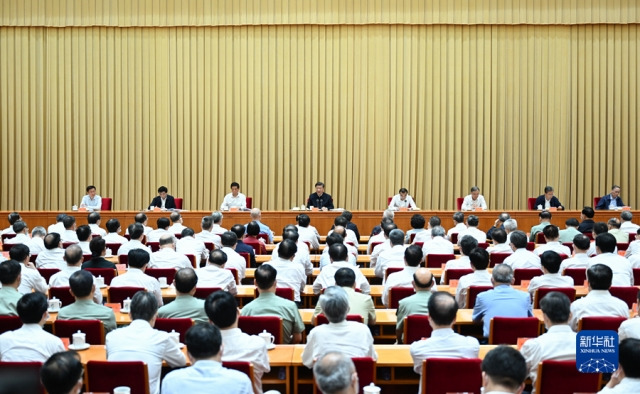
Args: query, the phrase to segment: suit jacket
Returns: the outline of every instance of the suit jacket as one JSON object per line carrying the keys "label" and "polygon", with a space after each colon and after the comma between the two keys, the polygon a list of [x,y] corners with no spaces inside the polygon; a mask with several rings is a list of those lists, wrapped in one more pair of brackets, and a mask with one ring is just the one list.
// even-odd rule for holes
{"label": "suit jacket", "polygon": [[334,209],[333,201],[331,196],[325,192],[322,196],[318,196],[317,193],[312,193],[308,199],[307,205],[309,208],[314,207],[321,209],[325,207],[328,209]]}
{"label": "suit jacket", "polygon": [[236,245],[235,250],[238,253],[244,252],[249,253],[250,257],[250,263],[251,267],[256,268],[257,264],[255,259],[255,255],[254,248],[246,244],[241,240],[238,240]]}
{"label": "suit jacket", "polygon": [[360,241],[360,236],[357,225],[351,222],[349,222],[346,228],[351,230],[355,233],[358,244]]}
{"label": "suit jacket", "polygon": [[[602,210],[608,210],[611,202],[611,195],[607,194],[600,199],[595,209]],[[616,206],[621,207],[625,206],[620,197],[616,197]]]}
{"label": "suit jacket", "polygon": [[[166,209],[175,209],[176,207],[174,197],[170,195],[167,195],[165,206]],[[160,196],[156,196],[149,205],[151,206],[160,207],[162,206],[162,201]]]}
{"label": "suit jacket", "polygon": [[593,219],[585,219],[579,224],[578,229],[581,233],[590,232],[594,231],[593,230],[593,226],[595,223]]}
{"label": "suit jacket", "polygon": [[[538,209],[537,207],[541,204],[544,210],[545,204],[545,194],[538,196],[534,204],[534,209]],[[562,205],[556,196],[552,196],[550,203],[550,206],[553,207],[558,208],[562,206]]]}

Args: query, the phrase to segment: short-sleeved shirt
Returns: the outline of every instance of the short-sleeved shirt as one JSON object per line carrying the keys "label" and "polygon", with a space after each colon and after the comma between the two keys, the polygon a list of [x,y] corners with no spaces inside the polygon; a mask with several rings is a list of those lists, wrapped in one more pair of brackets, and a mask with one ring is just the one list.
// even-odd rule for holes
{"label": "short-sleeved shirt", "polygon": [[246,316],[259,316],[268,315],[281,317],[283,325],[283,342],[287,344],[291,342],[291,338],[294,333],[301,333],[304,329],[304,325],[296,304],[292,301],[280,297],[270,292],[262,292],[259,297],[250,302],[242,308],[241,315]]}

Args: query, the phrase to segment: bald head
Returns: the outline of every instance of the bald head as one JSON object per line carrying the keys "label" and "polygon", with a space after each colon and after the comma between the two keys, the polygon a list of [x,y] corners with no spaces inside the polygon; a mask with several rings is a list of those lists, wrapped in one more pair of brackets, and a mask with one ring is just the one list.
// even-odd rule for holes
{"label": "bald head", "polygon": [[252,208],[254,209],[251,209],[250,214],[252,220],[260,220],[261,216],[261,212],[260,209],[256,208]]}
{"label": "bald head", "polygon": [[346,228],[343,226],[335,226],[333,232],[340,235],[345,239],[347,234],[346,233]]}
{"label": "bald head", "polygon": [[432,274],[429,269],[422,267],[415,272],[413,276],[413,281],[414,287],[416,291],[426,291],[430,290],[434,283]]}

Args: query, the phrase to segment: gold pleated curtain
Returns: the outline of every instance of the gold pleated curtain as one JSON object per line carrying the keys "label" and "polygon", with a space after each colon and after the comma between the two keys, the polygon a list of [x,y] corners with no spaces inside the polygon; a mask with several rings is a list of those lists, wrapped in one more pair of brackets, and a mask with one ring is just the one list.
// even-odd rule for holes
{"label": "gold pleated curtain", "polygon": [[302,204],[317,181],[324,181],[338,206],[354,210],[382,209],[400,187],[407,187],[421,208],[455,209],[455,197],[467,195],[471,186],[478,185],[492,210],[526,209],[526,198],[540,195],[545,185],[553,185],[562,203],[572,210],[592,203],[593,196],[606,194],[613,183],[621,185],[623,202],[638,208],[637,185],[639,141],[638,6],[634,1],[354,1],[160,1],[0,0],[0,210],[60,210],[79,203],[87,184],[95,184],[100,195],[114,198],[114,209],[140,209],[146,207],[160,185],[166,185],[174,196],[183,197],[185,209],[216,210],[233,180],[262,209],[279,210]]}

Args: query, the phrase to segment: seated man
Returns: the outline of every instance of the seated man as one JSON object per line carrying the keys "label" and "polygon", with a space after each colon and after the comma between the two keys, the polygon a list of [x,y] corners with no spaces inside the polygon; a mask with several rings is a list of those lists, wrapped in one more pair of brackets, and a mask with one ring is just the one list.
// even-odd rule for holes
{"label": "seated man", "polygon": [[196,323],[209,321],[204,309],[204,300],[200,299],[196,299],[193,295],[195,294],[198,278],[195,272],[190,266],[177,271],[175,275],[173,284],[176,289],[176,296],[175,300],[163,306],[158,309],[158,317],[163,318],[192,318]]}
{"label": "seated man", "polygon": [[574,218],[570,218],[565,221],[565,229],[559,230],[559,234],[558,241],[561,243],[572,242],[576,235],[583,234],[577,229],[580,224],[578,220]]}
{"label": "seated man", "polygon": [[562,261],[559,272],[564,273],[565,268],[582,268],[586,269],[588,266],[590,258],[587,252],[590,247],[590,239],[586,236],[580,233],[574,237],[573,242],[573,248],[574,256],[569,258]]}
{"label": "seated man", "polygon": [[492,240],[493,244],[486,249],[488,253],[505,253],[510,254],[514,252],[511,247],[507,241],[507,234],[504,229],[496,228],[492,233]]}
{"label": "seated man", "polygon": [[61,339],[43,330],[43,327],[49,315],[47,311],[48,307],[48,302],[46,297],[43,293],[37,292],[23,295],[18,302],[17,307],[17,312],[22,322],[22,327],[14,331],[9,331],[0,335],[0,361],[7,362],[15,362],[36,361],[44,363],[49,357],[55,353],[65,351],[64,346]]}
{"label": "seated man", "polygon": [[44,238],[44,242],[45,250],[38,254],[35,263],[38,268],[54,268],[63,269],[66,265],[63,258],[65,251],[62,247],[62,241],[59,233],[49,233]]}
{"label": "seated man", "polygon": [[499,216],[495,221],[493,226],[487,231],[486,236],[488,241],[492,241],[493,239],[493,233],[494,231],[499,229],[504,230],[506,231],[504,225],[507,220],[511,219],[510,213],[506,212],[502,212]]}
{"label": "seated man", "polygon": [[209,251],[205,245],[203,241],[195,239],[194,234],[194,230],[186,226],[181,233],[181,237],[176,243],[176,252],[183,255],[190,254],[195,256],[195,263],[196,267],[200,267],[202,265],[200,263],[203,258],[206,262],[207,257],[208,259]]}
{"label": "seated man", "polygon": [[[213,218],[210,216],[204,216],[201,221],[201,232],[195,234],[195,238],[201,241],[206,242],[212,242],[215,248],[221,248],[222,246],[221,242],[220,235],[212,233],[213,223]],[[244,234],[244,227],[242,226],[242,234]]]}
{"label": "seated man", "polygon": [[3,242],[8,245],[14,244],[20,244],[29,242],[31,238],[29,237],[28,232],[29,230],[27,224],[21,220],[17,220],[12,226],[13,232],[17,235],[14,237],[5,239]]}
{"label": "seated man", "polygon": [[296,218],[300,241],[309,242],[311,246],[309,247],[313,250],[317,250],[319,247],[320,236],[316,228],[310,225],[310,217],[304,213],[297,216]]}
{"label": "seated man", "polygon": [[[376,242],[383,242],[377,245],[372,248],[371,239],[374,237],[370,237],[370,241],[368,249],[370,249],[369,253],[370,255],[370,267],[375,268],[377,261],[379,255],[384,251],[391,248],[391,244],[389,239],[389,235],[392,230],[399,228],[396,224],[392,222],[382,224],[382,233],[383,239]],[[415,244],[415,238],[414,241]]]}
{"label": "seated man", "polygon": [[460,242],[460,258],[455,258],[450,260],[445,263],[444,271],[451,269],[464,269],[471,268],[469,256],[472,250],[478,247],[478,243],[476,239],[469,235],[464,235]]}
{"label": "seated man", "polygon": [[629,242],[629,236],[628,232],[621,231],[621,223],[619,219],[614,217],[615,218],[610,218],[607,222],[608,229],[608,233],[615,237],[617,243],[625,243]]}
{"label": "seated man", "polygon": [[596,256],[589,259],[588,268],[596,264],[602,264],[607,266],[612,270],[613,274],[612,286],[634,286],[634,278],[633,271],[630,261],[616,253],[616,241],[613,235],[606,233],[597,236],[595,240],[596,250]]}
{"label": "seated man", "polygon": [[[250,267],[255,268],[257,267],[255,256],[255,252],[254,248],[244,242],[243,238],[245,234],[245,229],[244,225],[240,224],[236,224],[231,227],[230,231],[236,234],[237,239],[236,244],[234,249],[238,254],[243,253],[249,254]],[[220,236],[216,235],[212,235],[218,238],[218,242],[213,244],[218,248],[222,247]]]}
{"label": "seated man", "polygon": [[321,182],[317,182],[315,185],[316,192],[310,195],[307,201],[307,208],[317,208],[321,210],[326,211],[334,209],[333,201],[331,195],[325,193],[325,185]]}
{"label": "seated man", "polygon": [[349,224],[351,224],[354,226],[350,221],[344,214],[344,213],[334,218],[334,223],[331,230],[326,234],[329,235],[333,232],[333,229],[340,226],[345,228],[345,241],[353,246],[357,247],[359,243],[358,236],[354,230],[348,228]]}
{"label": "seated man", "polygon": [[509,346],[500,346],[488,352],[482,362],[481,367],[483,378],[483,389],[485,394],[496,393],[522,393],[525,386],[524,382],[527,376],[527,366],[524,357],[515,349]]}
{"label": "seated man", "polygon": [[123,244],[129,241],[126,238],[118,234],[122,231],[121,225],[118,219],[111,219],[107,221],[106,226],[108,233],[104,238],[107,243]]}
{"label": "seated man", "polygon": [[252,247],[255,253],[260,255],[267,254],[266,246],[264,242],[261,238],[257,238],[260,233],[260,227],[257,222],[253,221],[246,225],[246,234],[243,240],[243,243]]}
{"label": "seated man", "polygon": [[376,276],[380,278],[384,278],[387,268],[392,267],[404,267],[404,255],[406,247],[404,244],[404,232],[399,229],[394,229],[389,233],[390,248],[380,253],[374,271]]}
{"label": "seated man", "polygon": [[115,330],[106,335],[106,347],[107,361],[142,361],[146,363],[148,371],[150,394],[159,394],[162,364],[164,359],[170,367],[180,367],[185,366],[187,360],[177,344],[167,332],[153,329],[157,317],[158,305],[153,294],[145,291],[138,291],[131,300],[130,314],[132,321],[130,325]]}
{"label": "seated man", "polygon": [[553,251],[558,254],[562,254],[568,257],[572,256],[571,255],[571,250],[566,246],[562,244],[558,241],[559,236],[559,232],[558,228],[554,225],[549,225],[542,230],[546,243],[539,246],[534,250],[534,254],[540,256],[546,251]]}
{"label": "seated man", "polygon": [[180,213],[178,212],[172,212],[170,216],[170,219],[172,224],[167,231],[172,234],[176,235],[177,234],[181,234],[182,230],[186,228],[183,224],[183,220]]}
{"label": "seated man", "polygon": [[[640,318],[636,312],[636,317],[628,319],[622,322],[618,330],[618,333],[620,341],[626,338],[633,338],[640,339]],[[636,298],[638,305],[640,305],[640,291],[639,291]]]}
{"label": "seated man", "polygon": [[60,234],[63,242],[72,242],[77,243],[78,239],[76,233],[76,220],[74,216],[66,216],[63,220],[63,224],[66,229]]}
{"label": "seated man", "polygon": [[432,216],[428,222],[428,228],[416,235],[413,240],[412,244],[419,242],[426,242],[432,238],[431,231],[436,227],[441,226],[441,219],[437,216]]}
{"label": "seated man", "polygon": [[[134,223],[138,223],[142,225],[144,229],[144,234],[146,235],[154,229],[146,224],[148,224],[148,218],[146,214],[142,212],[140,212],[134,216]],[[130,232],[127,228],[126,234],[130,234]]]}
{"label": "seated man", "polygon": [[454,248],[451,242],[444,238],[444,228],[441,226],[436,226],[431,229],[431,239],[426,240],[423,245],[422,250],[423,254],[425,257],[429,254],[454,254]]}
{"label": "seated man", "polygon": [[571,305],[571,326],[574,331],[578,331],[578,324],[581,319],[586,316],[617,316],[629,318],[629,309],[626,303],[620,299],[611,295],[609,289],[611,286],[613,275],[611,268],[602,264],[591,265],[587,270],[588,287],[589,291],[587,295],[574,301]]}
{"label": "seated man", "polygon": [[69,279],[70,292],[74,296],[75,302],[60,309],[57,319],[64,320],[100,320],[104,323],[105,334],[116,329],[115,314],[111,308],[93,302],[93,295],[95,291],[94,277],[87,271],[80,270],[73,273]]}
{"label": "seated man", "polygon": [[236,282],[231,271],[224,268],[227,261],[227,256],[222,250],[217,249],[210,252],[208,262],[206,266],[199,268],[195,271],[198,278],[198,287],[211,288],[219,287],[223,290],[228,292],[233,295],[237,294]]}
{"label": "seated man", "polygon": [[595,223],[593,219],[595,215],[594,209],[586,205],[581,212],[581,218],[582,222],[578,225],[578,231],[582,233],[591,232]]}
{"label": "seated man", "polygon": [[89,243],[92,237],[91,230],[88,225],[82,225],[77,227],[76,231],[76,235],[78,239],[78,244],[81,248],[84,254],[92,254],[89,247]]}
{"label": "seated man", "polygon": [[385,307],[389,307],[389,289],[393,287],[412,287],[413,276],[419,267],[423,256],[422,251],[417,245],[410,245],[405,249],[404,256],[404,260],[405,266],[402,271],[396,272],[389,275],[384,283],[384,286],[382,298],[382,302]]}
{"label": "seated man", "polygon": [[129,267],[127,272],[112,279],[110,287],[141,287],[154,294],[158,305],[163,305],[162,295],[160,285],[157,279],[144,273],[150,260],[149,254],[142,250],[138,249],[134,249],[128,252],[128,261]]}
{"label": "seated man", "polygon": [[260,230],[259,234],[266,234],[268,237],[269,243],[272,244],[273,242],[273,233],[269,227],[261,222],[261,213],[260,209],[256,208],[252,208],[254,209],[251,209],[250,214],[251,220],[256,222],[259,226]]}
{"label": "seated man", "polygon": [[531,301],[529,294],[525,292],[517,290],[511,287],[514,281],[513,272],[510,266],[503,264],[499,264],[492,270],[492,282],[495,289],[479,293],[474,308],[472,318],[474,322],[483,322],[483,336],[489,338],[490,324],[492,317],[533,317]]}
{"label": "seated man", "polygon": [[221,235],[228,230],[222,227],[221,226],[223,219],[223,215],[220,211],[216,211],[212,213],[211,217],[213,221],[211,232],[217,235]]}
{"label": "seated man", "polygon": [[[56,223],[49,225],[46,232],[51,233],[55,232],[59,234],[63,233],[65,229],[63,221],[66,214],[62,213],[61,213],[56,216]],[[19,219],[19,214],[18,217]]]}
{"label": "seated man", "polygon": [[543,210],[538,214],[539,218],[539,224],[532,227],[530,231],[530,235],[529,240],[531,242],[536,242],[537,233],[541,232],[546,226],[551,225],[551,221],[552,215],[550,211]]}
{"label": "seated man", "polygon": [[546,295],[540,302],[540,308],[542,309],[544,322],[547,332],[539,337],[527,340],[521,348],[521,352],[526,361],[528,370],[532,381],[532,386],[535,387],[539,363],[546,360],[575,360],[576,356],[576,334],[569,325],[570,311],[571,302],[565,294],[557,292],[553,292]]}
{"label": "seated man", "polygon": [[543,275],[532,278],[529,284],[528,289],[532,299],[537,289],[544,287],[574,287],[574,281],[572,277],[568,276],[562,276],[559,271],[562,260],[559,254],[553,251],[545,251],[541,256],[541,263]]}
{"label": "seated man", "polygon": [[164,217],[157,218],[157,228],[151,231],[146,234],[147,242],[159,242],[161,236],[166,234],[173,235],[167,230],[170,226],[170,222],[168,218]]}
{"label": "seated man", "polygon": [[380,223],[380,225],[374,227],[371,232],[367,246],[367,254],[372,254],[374,245],[372,244],[375,243],[385,242],[388,235],[383,234],[383,229],[385,225],[394,225],[394,211],[388,210],[383,211],[383,218]]}
{"label": "seated man", "polygon": [[469,336],[462,336],[453,331],[453,326],[455,323],[458,306],[453,296],[446,292],[434,292],[428,300],[429,324],[433,328],[430,338],[417,341],[411,344],[410,351],[414,365],[414,371],[419,374],[422,374],[422,364],[425,359],[432,358],[477,358],[480,347],[477,339]]}
{"label": "seated man", "polygon": [[480,193],[480,189],[476,186],[473,186],[470,191],[470,194],[465,197],[462,204],[461,211],[472,211],[478,209],[487,210],[487,205],[484,198]]}
{"label": "seated man", "polygon": [[74,351],[67,351],[53,354],[43,365],[40,374],[41,380],[43,385],[49,394],[60,394],[64,393],[77,394],[81,393],[84,383],[83,379],[84,369],[79,354]]}
{"label": "seated man", "polygon": [[489,254],[485,249],[476,247],[469,254],[470,263],[473,273],[462,276],[459,280],[456,290],[455,298],[460,308],[465,308],[468,289],[471,286],[492,286],[491,275],[487,270],[489,263]]}
{"label": "seated man", "polygon": [[90,211],[97,211],[101,210],[102,204],[102,200],[100,196],[96,194],[96,187],[93,185],[88,185],[86,189],[87,194],[82,197],[80,205],[81,208],[85,208]]}
{"label": "seated man", "polygon": [[450,228],[447,232],[447,234],[446,239],[451,240],[454,233],[458,234],[462,231],[466,230],[468,228],[465,224],[464,213],[462,212],[455,212],[453,215],[453,219],[454,227]]}
{"label": "seated man", "polygon": [[307,278],[305,273],[304,266],[294,261],[295,256],[297,249],[297,245],[291,240],[285,239],[278,245],[277,256],[272,255],[272,259],[264,264],[272,266],[277,272],[277,279],[279,287],[285,287],[293,289],[294,293],[294,301],[300,305],[301,301],[300,295],[304,290]]}
{"label": "seated man", "polygon": [[313,370],[313,375],[317,385],[323,393],[332,394],[355,394],[359,393],[359,384],[357,372],[354,364],[350,357],[348,357],[337,351],[335,352],[329,352],[321,356],[314,365]]}
{"label": "seated man", "polygon": [[0,262],[0,282],[2,286],[0,289],[0,315],[10,315],[14,316],[18,315],[17,310],[17,305],[22,296],[22,295],[18,290],[21,280],[21,268],[18,262],[11,260]]}
{"label": "seated man", "polygon": [[23,220],[18,212],[11,212],[8,216],[9,227],[8,227],[0,232],[0,234],[13,234],[15,233],[13,229],[13,224],[18,221],[19,221]]}
{"label": "seated man", "polygon": [[87,218],[88,224],[91,230],[91,233],[99,235],[103,237],[106,236],[107,232],[103,229],[100,226],[101,220],[101,216],[99,212],[92,212],[88,214]]}
{"label": "seated man", "polygon": [[88,262],[83,262],[81,267],[82,269],[91,268],[106,268],[117,269],[114,263],[105,259],[104,257],[106,254],[106,243],[103,238],[98,236],[94,238],[89,242],[89,246],[92,257]]}
{"label": "seated man", "polygon": [[537,197],[534,204],[535,209],[540,210],[546,210],[552,207],[562,211],[564,208],[560,202],[557,197],[554,196],[554,189],[550,186],[546,186],[544,189],[544,194]]}
{"label": "seated man", "polygon": [[402,343],[404,326],[404,318],[409,315],[416,314],[421,314],[426,315],[429,313],[428,306],[428,301],[431,296],[434,289],[435,281],[431,272],[426,268],[419,268],[413,276],[412,284],[416,293],[400,300],[396,314],[397,318],[396,329],[396,336],[398,343]]}
{"label": "seated man", "polygon": [[220,208],[221,211],[225,211],[233,208],[237,208],[240,210],[247,210],[246,197],[244,194],[239,192],[240,186],[238,182],[232,182],[230,186],[231,190],[231,193],[228,193],[224,198]]}
{"label": "seated man", "polygon": [[224,391],[230,393],[253,393],[251,382],[247,375],[239,371],[222,367],[222,356],[223,352],[222,339],[219,328],[207,323],[198,323],[188,330],[185,337],[185,342],[189,359],[192,365],[189,367],[175,370],[167,374],[163,380],[161,392],[165,394],[178,393],[193,393],[213,391],[216,387],[220,388],[224,387]]}
{"label": "seated man", "polygon": [[619,368],[612,374],[611,378],[605,387],[598,393],[605,394],[611,394],[618,393],[623,394],[640,392],[640,340],[633,338],[629,338],[621,341],[619,347]]}
{"label": "seated man", "polygon": [[[344,244],[344,239],[342,235],[334,231],[332,234],[326,237],[326,245],[320,257],[319,267],[321,271],[327,266],[331,264],[331,260],[329,254],[330,247],[334,244]],[[351,253],[348,253],[347,257],[347,262],[357,268],[357,257]],[[348,247],[346,251],[348,252]],[[347,245],[344,246],[347,247]]]}
{"label": "seated man", "polygon": [[405,243],[413,243],[411,238],[412,234],[417,234],[413,236],[415,237],[419,233],[425,231],[424,226],[425,228],[426,221],[423,215],[419,214],[414,214],[411,218],[410,224],[412,228],[406,232],[405,237]]}
{"label": "seated man", "polygon": [[47,234],[45,228],[41,226],[37,226],[32,229],[31,234],[31,239],[23,244],[29,247],[29,250],[32,255],[36,255],[40,253],[45,250],[44,239]]}
{"label": "seated man", "polygon": [[623,208],[624,204],[620,196],[620,186],[616,185],[613,185],[610,193],[602,197],[599,201],[595,208],[597,210],[611,210]]}
{"label": "seated man", "polygon": [[168,194],[168,188],[164,186],[158,187],[158,196],[154,197],[148,209],[152,209],[156,207],[160,208],[164,210],[172,209],[176,209],[176,206],[174,197]]}
{"label": "seated man", "polygon": [[356,237],[356,240],[355,245],[359,244],[360,240],[360,235],[359,230],[356,224],[352,222],[353,215],[351,211],[345,210],[344,210],[341,215],[342,216],[347,220],[345,227],[347,230],[353,231]]}
{"label": "seated man", "polygon": [[224,349],[222,361],[247,361],[252,363],[254,368],[254,393],[262,394],[262,377],[264,373],[270,371],[269,359],[265,341],[260,337],[243,333],[238,327],[238,318],[240,314],[235,298],[227,292],[220,291],[212,293],[208,296],[205,302],[205,310],[210,321],[220,330]]}
{"label": "seated man", "polygon": [[20,264],[21,279],[19,283],[18,291],[22,294],[26,294],[34,291],[38,291],[44,293],[48,292],[48,286],[45,279],[41,275],[32,263],[29,262],[29,248],[23,244],[19,244],[14,246],[13,246],[9,253],[10,258]]}
{"label": "seated man", "polygon": [[356,287],[366,294],[370,293],[370,287],[369,283],[357,266],[354,266],[347,262],[348,253],[345,244],[337,243],[330,246],[329,249],[329,254],[331,261],[331,265],[325,266],[313,283],[313,288],[314,294],[320,294],[323,288],[327,288],[331,286],[335,285],[335,272],[340,268],[348,268],[353,270],[356,277]]}
{"label": "seated man", "polygon": [[[312,276],[314,267],[311,261],[308,244],[299,240],[299,235],[297,227],[293,225],[288,225],[283,228],[282,235],[282,240],[290,240],[295,243],[297,250],[292,261],[295,263],[302,266],[306,276]],[[272,253],[272,256],[278,257],[279,244],[275,244],[275,247]]]}
{"label": "seated man", "polygon": [[409,194],[408,196],[408,190],[403,187],[399,190],[398,194],[394,195],[389,204],[388,209],[395,210],[402,208],[415,208],[416,204],[413,199]]}
{"label": "seated man", "polygon": [[640,226],[632,222],[633,218],[632,212],[628,210],[621,212],[620,216],[621,222],[620,230],[627,233],[636,233],[640,228]]}
{"label": "seated man", "polygon": [[140,249],[146,251],[150,256],[152,252],[150,248],[141,242],[145,236],[145,229],[143,225],[137,222],[130,224],[127,231],[129,234],[131,239],[127,242],[121,245],[117,252],[118,256],[123,255],[128,255],[128,252],[133,249]]}
{"label": "seated man", "polygon": [[347,293],[341,287],[331,286],[320,296],[319,300],[323,313],[330,323],[314,327],[310,332],[307,338],[307,343],[302,354],[302,361],[305,366],[312,368],[315,360],[322,355],[330,351],[338,351],[350,357],[371,357],[377,361],[377,354],[373,345],[373,338],[367,326],[359,322],[347,321],[346,317],[349,311],[349,303]]}
{"label": "seated man", "polygon": [[283,298],[276,295],[277,282],[276,277],[277,273],[275,268],[268,264],[264,264],[256,269],[254,282],[257,287],[259,293],[259,297],[250,302],[242,308],[241,316],[262,316],[266,315],[282,317],[282,322],[283,342],[286,344],[296,344],[301,342],[304,329],[304,325],[296,304],[289,300]]}
{"label": "seated man", "polygon": [[238,277],[240,281],[246,276],[245,272],[246,272],[247,263],[244,257],[242,256],[235,250],[237,242],[237,238],[236,234],[230,231],[227,231],[221,234],[221,241],[223,246],[220,250],[226,254],[227,258],[226,268],[235,268],[238,272]]}
{"label": "seated man", "polygon": [[[74,244],[70,246],[65,250],[64,259],[67,265],[60,271],[51,276],[49,280],[49,284],[50,288],[59,287],[66,287],[70,286],[69,281],[70,276],[75,272],[80,271],[83,259],[82,251],[79,246]],[[97,285],[93,293],[93,301],[98,304],[102,304],[103,295]]]}
{"label": "seated man", "polygon": [[[374,325],[376,321],[375,307],[371,296],[364,294],[355,291],[355,275],[352,269],[346,268],[340,268],[335,275],[335,280],[336,286],[340,286],[347,292],[349,299],[349,314],[356,314],[363,317],[363,323],[366,325]],[[312,317],[312,324],[315,325],[317,316],[322,312],[320,304],[317,304]]]}
{"label": "seated man", "polygon": [[535,254],[527,250],[527,237],[525,233],[521,231],[514,231],[511,235],[511,241],[510,245],[513,251],[513,253],[502,262],[513,269],[522,268],[540,268],[540,258]]}
{"label": "seated man", "polygon": [[466,235],[470,235],[474,237],[479,243],[486,243],[486,233],[478,229],[479,222],[479,218],[474,215],[470,215],[467,219],[467,229],[459,232],[458,235],[458,244],[460,244],[461,239]]}
{"label": "seated man", "polygon": [[192,265],[188,258],[183,254],[178,253],[175,251],[176,239],[172,234],[165,234],[161,236],[159,243],[161,249],[151,254],[149,268],[174,268],[176,269],[192,267]]}

